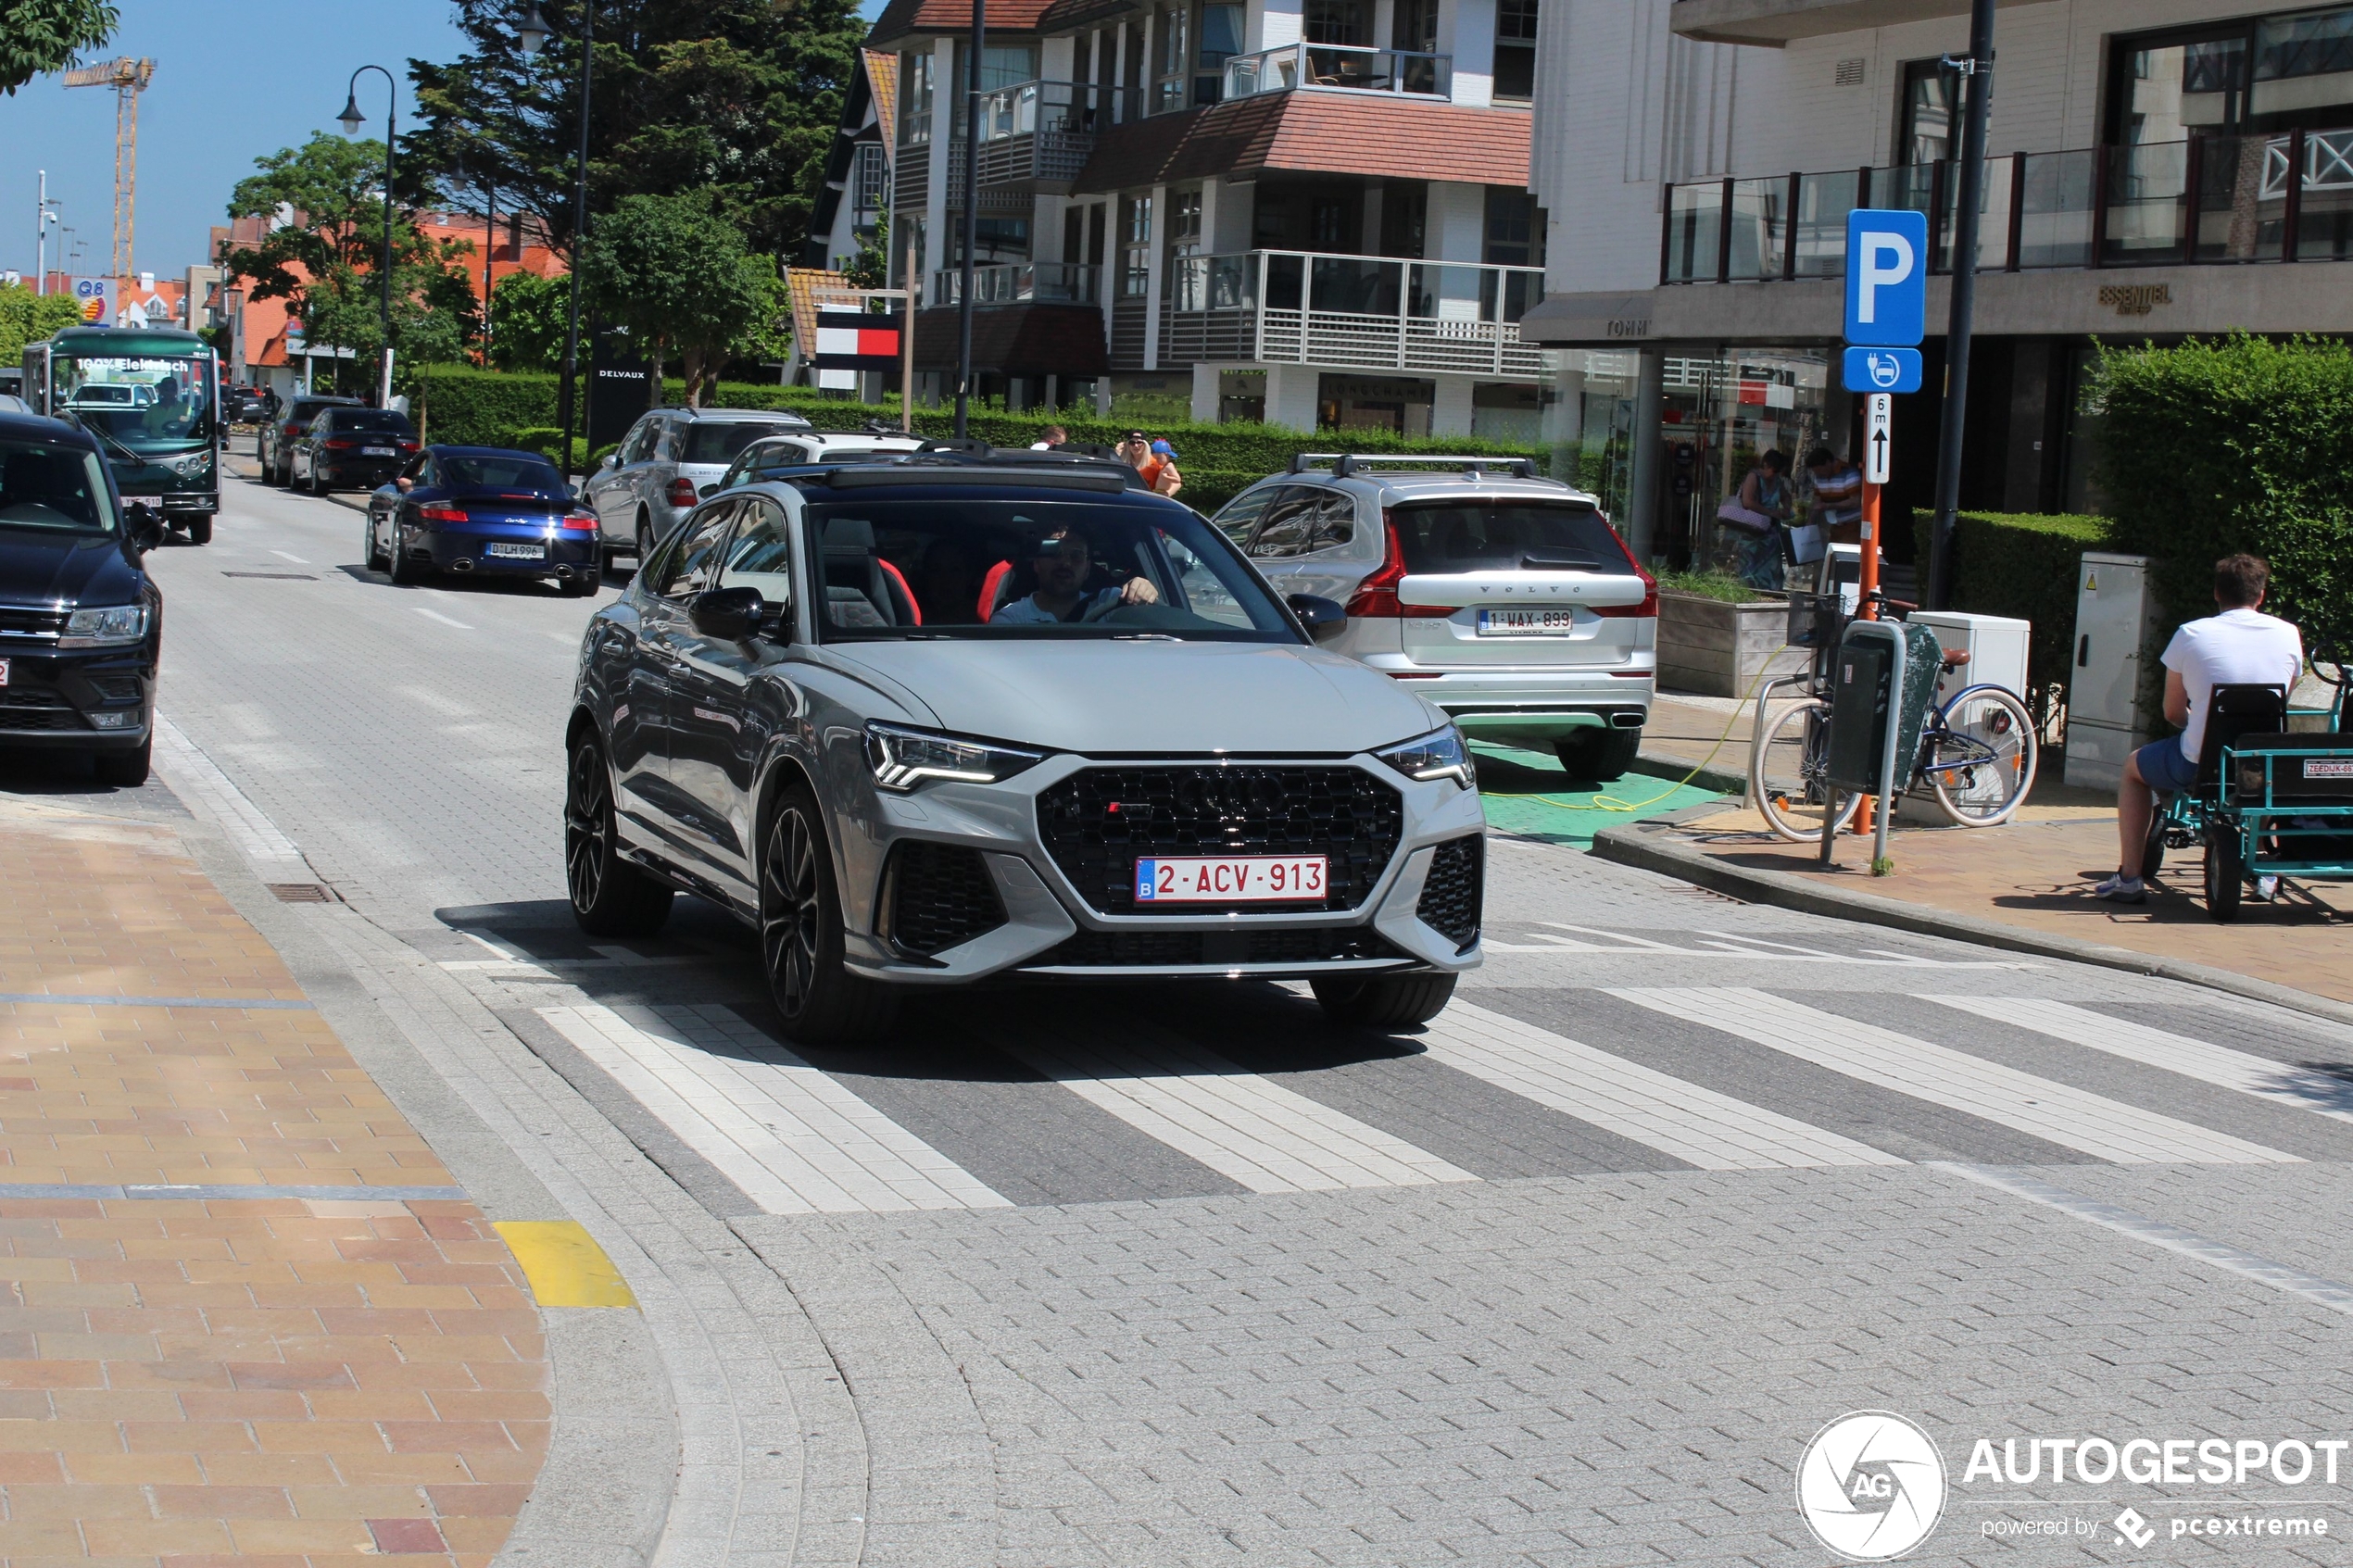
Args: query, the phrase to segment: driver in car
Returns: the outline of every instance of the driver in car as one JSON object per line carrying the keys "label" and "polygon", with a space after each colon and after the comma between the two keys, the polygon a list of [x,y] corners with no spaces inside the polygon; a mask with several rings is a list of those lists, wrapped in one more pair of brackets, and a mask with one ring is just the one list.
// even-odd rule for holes
{"label": "driver in car", "polygon": [[1033,593],[997,608],[989,619],[996,624],[1032,624],[1092,621],[1123,606],[1155,604],[1161,597],[1154,584],[1140,575],[1090,593],[1085,591],[1092,570],[1092,549],[1087,535],[1072,528],[1059,528],[1042,536],[1033,553],[1032,566],[1038,584]]}

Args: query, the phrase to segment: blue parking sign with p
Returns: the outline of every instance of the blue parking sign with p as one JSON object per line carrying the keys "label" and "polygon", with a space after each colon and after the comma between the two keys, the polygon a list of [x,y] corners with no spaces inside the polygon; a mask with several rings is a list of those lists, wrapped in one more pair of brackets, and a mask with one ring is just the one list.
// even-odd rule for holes
{"label": "blue parking sign with p", "polygon": [[1928,244],[1926,214],[1914,210],[1856,208],[1848,214],[1844,338],[1849,345],[1877,347],[1910,347],[1922,342],[1924,332]]}

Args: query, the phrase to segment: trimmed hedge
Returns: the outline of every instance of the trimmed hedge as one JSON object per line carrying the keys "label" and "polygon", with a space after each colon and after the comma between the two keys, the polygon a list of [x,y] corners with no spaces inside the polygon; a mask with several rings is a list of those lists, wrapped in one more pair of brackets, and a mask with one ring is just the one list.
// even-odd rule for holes
{"label": "trimmed hedge", "polygon": [[2227,554],[2246,550],[2268,558],[2273,575],[2270,609],[2299,624],[2307,646],[2353,644],[2353,348],[2339,341],[2303,337],[2280,343],[2236,332],[2224,340],[2104,353],[2085,397],[2086,410],[2102,413],[2096,471],[2115,514],[2115,546],[2153,557],[2152,580],[2164,612],[2159,639],[2180,621],[2211,614],[2212,563]]}
{"label": "trimmed hedge", "polygon": [[[2087,550],[2114,549],[2111,520],[2078,514],[1957,514],[1953,541],[1953,608],[2030,621],[2029,683],[2036,712],[2044,710],[2045,695],[2053,684],[2065,684],[2071,663],[2080,556]],[[1918,559],[1928,559],[1933,513],[1919,508],[1913,518]]]}
{"label": "trimmed hedge", "polygon": [[[1075,443],[1111,445],[1139,424],[1176,445],[1187,484],[1180,498],[1206,513],[1258,478],[1288,469],[1294,454],[1303,451],[1414,452],[1532,458],[1541,470],[1549,467],[1546,450],[1459,437],[1413,439],[1358,430],[1308,433],[1261,423],[1193,424],[1107,420],[1044,411],[1016,414],[975,408],[967,421],[970,435],[1000,446],[1026,446],[1049,422],[1062,424]],[[559,378],[550,374],[487,371],[469,367],[433,367],[418,373],[419,389],[435,438],[455,444],[521,445],[527,431],[546,443],[532,448],[554,452]],[[819,431],[857,432],[876,420],[896,430],[899,408],[826,396],[812,389],[762,383],[721,383],[712,407],[787,409],[808,419]],[[916,433],[936,438],[953,434],[952,409],[917,408],[914,412]],[[665,397],[683,401],[683,383],[666,383]]]}

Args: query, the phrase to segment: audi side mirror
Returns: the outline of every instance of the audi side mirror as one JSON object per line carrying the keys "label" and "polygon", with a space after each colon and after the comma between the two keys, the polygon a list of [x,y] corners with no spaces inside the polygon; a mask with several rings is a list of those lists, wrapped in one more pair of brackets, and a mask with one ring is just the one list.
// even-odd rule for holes
{"label": "audi side mirror", "polygon": [[1341,605],[1328,598],[1312,595],[1293,594],[1287,596],[1288,605],[1315,640],[1319,643],[1327,642],[1339,635],[1345,628],[1347,618],[1345,610]]}
{"label": "audi side mirror", "polygon": [[720,640],[740,642],[757,635],[768,611],[764,599],[757,589],[743,587],[710,589],[697,596],[689,604],[689,621],[699,634]]}

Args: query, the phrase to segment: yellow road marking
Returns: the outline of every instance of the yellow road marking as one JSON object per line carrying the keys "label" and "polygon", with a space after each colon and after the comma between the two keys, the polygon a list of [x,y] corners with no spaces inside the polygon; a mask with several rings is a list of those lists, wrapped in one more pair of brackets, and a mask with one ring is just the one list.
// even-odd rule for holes
{"label": "yellow road marking", "polygon": [[579,1223],[571,1221],[547,1222],[497,1222],[495,1225],[523,1270],[537,1304],[542,1307],[635,1307],[635,1299],[615,1265]]}

